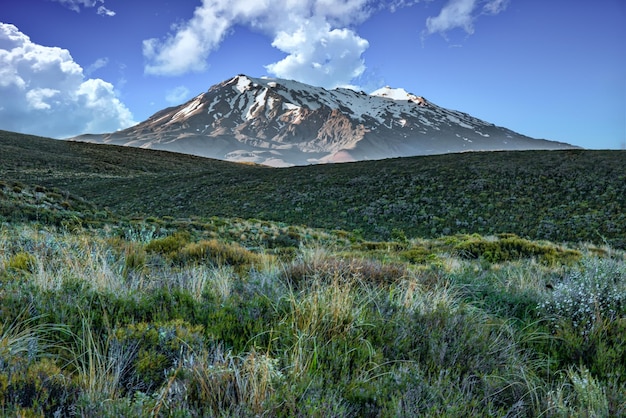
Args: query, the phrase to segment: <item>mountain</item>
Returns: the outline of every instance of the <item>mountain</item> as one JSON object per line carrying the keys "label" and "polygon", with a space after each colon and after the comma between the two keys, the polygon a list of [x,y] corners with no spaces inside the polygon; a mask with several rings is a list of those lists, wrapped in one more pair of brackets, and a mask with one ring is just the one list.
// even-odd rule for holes
{"label": "mountain", "polygon": [[440,154],[467,151],[553,149],[575,148],[567,144],[531,138],[481,120],[462,112],[446,109],[404,90],[385,87],[368,94],[344,88],[329,90],[285,79],[257,78],[239,75],[210,88],[182,105],[161,110],[143,122],[124,130],[107,134],[77,136],[72,140],[159,149],[237,162],[251,162],[274,166],[284,166],[380,159],[394,157]]}

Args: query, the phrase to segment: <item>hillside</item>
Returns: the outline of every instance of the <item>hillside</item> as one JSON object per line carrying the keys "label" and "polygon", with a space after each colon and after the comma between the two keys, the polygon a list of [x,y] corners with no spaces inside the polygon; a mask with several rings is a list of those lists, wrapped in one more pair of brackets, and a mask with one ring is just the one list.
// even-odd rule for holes
{"label": "hillside", "polygon": [[323,228],[355,231],[369,239],[387,239],[395,235],[434,237],[459,233],[493,234],[507,232],[534,239],[576,242],[580,241],[605,242],[619,248],[626,248],[626,152],[577,150],[468,153],[368,161],[335,165],[317,165],[281,169],[231,163],[178,154],[130,148],[66,142],[2,132],[0,136],[0,178],[6,182],[19,182],[62,190],[122,216],[149,215],[182,218],[221,216],[272,220]]}

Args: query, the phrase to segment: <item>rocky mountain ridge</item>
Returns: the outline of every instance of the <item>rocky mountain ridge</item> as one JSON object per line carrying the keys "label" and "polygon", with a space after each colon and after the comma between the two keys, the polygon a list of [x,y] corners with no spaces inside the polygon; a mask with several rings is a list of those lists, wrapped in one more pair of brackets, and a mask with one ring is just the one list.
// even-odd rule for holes
{"label": "rocky mountain ridge", "polygon": [[329,90],[289,80],[251,77],[239,75],[212,87],[182,105],[161,110],[143,122],[124,130],[107,134],[77,136],[74,140],[166,150],[231,161],[259,163],[276,167],[334,162],[341,162],[469,151],[547,149],[574,148],[568,144],[531,138],[473,117],[463,112],[446,109],[404,90],[385,87],[368,94],[344,88]]}

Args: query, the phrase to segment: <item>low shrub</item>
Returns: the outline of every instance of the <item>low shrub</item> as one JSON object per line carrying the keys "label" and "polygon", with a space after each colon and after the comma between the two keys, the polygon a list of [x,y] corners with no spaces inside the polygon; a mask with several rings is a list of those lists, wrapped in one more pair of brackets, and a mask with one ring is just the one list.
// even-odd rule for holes
{"label": "low shrub", "polygon": [[174,259],[178,262],[182,263],[187,262],[198,262],[200,261],[213,263],[217,265],[225,265],[238,266],[253,265],[257,263],[261,260],[260,256],[235,243],[224,243],[217,240],[202,240],[198,242],[189,243],[182,247]]}
{"label": "low shrub", "polygon": [[539,304],[538,309],[543,313],[556,322],[565,320],[583,336],[587,335],[595,326],[604,320],[613,321],[626,313],[626,270],[622,264],[610,259],[586,259],[579,268],[575,268],[559,282],[553,285],[553,290],[545,300]]}
{"label": "low shrub", "polygon": [[192,325],[182,320],[174,320],[162,323],[137,323],[118,328],[113,332],[113,342],[122,347],[139,347],[129,361],[130,369],[126,376],[126,381],[122,382],[123,386],[145,391],[152,391],[158,388],[165,382],[168,370],[175,366],[180,360],[192,352],[202,352],[205,343],[203,326],[197,325]]}
{"label": "low shrub", "polygon": [[356,258],[350,259],[346,259],[334,257],[329,257],[320,259],[313,263],[300,259],[295,261],[285,269],[285,277],[289,284],[296,290],[306,287],[306,282],[310,283],[318,280],[324,283],[328,283],[337,278],[346,281],[356,280],[365,283],[380,285],[390,284],[404,277],[408,274],[408,269],[404,264],[398,263],[384,263],[376,260]]}
{"label": "low shrub", "polygon": [[431,249],[421,246],[417,246],[404,251],[400,252],[400,258],[414,264],[422,264],[427,262],[436,260],[437,256],[435,255]]}
{"label": "low shrub", "polygon": [[172,235],[161,238],[154,239],[145,245],[146,252],[157,253],[171,259],[175,259],[182,248],[187,245],[190,239],[190,234],[187,232],[179,232]]}
{"label": "low shrub", "polygon": [[[3,409],[3,413],[13,412],[15,416],[68,416],[72,414],[74,405],[79,395],[79,389],[72,381],[65,376],[62,369],[50,359],[45,358],[28,365],[26,369],[20,372],[4,373],[0,374],[0,405],[4,407],[9,406],[9,410]],[[12,411],[10,407],[20,405],[18,410]]]}
{"label": "low shrub", "polygon": [[498,263],[517,260],[525,258],[534,258],[541,262],[549,265],[558,264],[571,264],[581,259],[582,255],[579,251],[559,248],[553,245],[543,245],[536,242],[526,240],[510,234],[506,234],[499,239],[493,240],[487,240],[483,238],[473,238],[457,244],[454,248],[462,258],[469,259],[476,259],[480,258],[491,263]]}
{"label": "low shrub", "polygon": [[368,241],[359,243],[356,248],[367,251],[374,251],[378,250],[389,251],[398,251],[403,250],[407,248],[407,244],[405,241],[401,242],[393,241]]}

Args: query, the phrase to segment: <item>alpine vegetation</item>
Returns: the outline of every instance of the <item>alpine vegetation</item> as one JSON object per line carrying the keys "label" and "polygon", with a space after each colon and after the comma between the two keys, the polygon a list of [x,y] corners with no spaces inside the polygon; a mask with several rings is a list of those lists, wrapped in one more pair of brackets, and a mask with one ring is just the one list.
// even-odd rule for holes
{"label": "alpine vegetation", "polygon": [[[618,416],[626,413],[626,352],[623,341],[626,330],[626,260],[624,252],[587,246],[560,251],[547,263],[531,252],[497,260],[479,255],[468,257],[465,248],[478,238],[460,235],[431,240],[406,238],[387,242],[367,242],[348,232],[289,227],[290,241],[267,241],[260,236],[272,231],[280,235],[283,225],[256,221],[228,220],[174,224],[155,218],[150,221],[109,220],[101,227],[60,227],[35,223],[4,223],[0,228],[0,407],[3,415],[202,416],[527,416]],[[490,243],[507,248],[512,237],[488,237]],[[543,250],[563,247],[543,241]]]}

